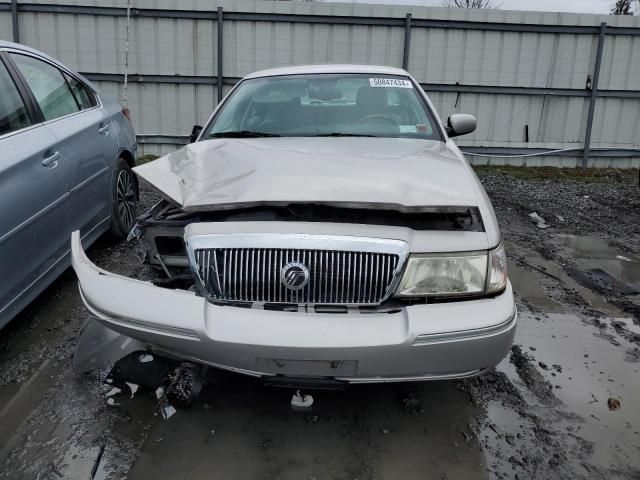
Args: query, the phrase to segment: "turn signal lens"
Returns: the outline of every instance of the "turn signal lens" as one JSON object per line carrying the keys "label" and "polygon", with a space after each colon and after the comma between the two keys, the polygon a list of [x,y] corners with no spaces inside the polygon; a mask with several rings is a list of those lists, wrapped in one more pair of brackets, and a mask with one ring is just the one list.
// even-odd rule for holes
{"label": "turn signal lens", "polygon": [[506,288],[507,282],[507,263],[506,254],[503,246],[501,243],[496,249],[489,251],[489,280],[487,290],[488,293],[493,293],[498,292]]}

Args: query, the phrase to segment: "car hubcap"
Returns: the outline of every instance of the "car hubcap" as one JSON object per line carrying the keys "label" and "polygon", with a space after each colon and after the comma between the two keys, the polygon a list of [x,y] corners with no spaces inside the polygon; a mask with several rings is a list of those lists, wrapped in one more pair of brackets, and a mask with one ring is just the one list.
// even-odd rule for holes
{"label": "car hubcap", "polygon": [[117,181],[117,193],[116,204],[119,218],[124,227],[128,227],[132,225],[135,217],[135,193],[134,182],[129,171],[124,170],[119,173]]}

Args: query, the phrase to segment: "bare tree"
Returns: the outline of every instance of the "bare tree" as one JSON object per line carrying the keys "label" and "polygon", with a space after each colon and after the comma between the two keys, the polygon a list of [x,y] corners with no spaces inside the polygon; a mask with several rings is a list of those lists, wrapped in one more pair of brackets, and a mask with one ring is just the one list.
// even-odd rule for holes
{"label": "bare tree", "polygon": [[[461,8],[472,8],[476,9],[491,8],[495,8],[492,0],[448,0],[443,4],[448,7]],[[619,0],[617,1],[623,1]]]}
{"label": "bare tree", "polygon": [[616,0],[611,10],[611,15],[633,15],[632,6],[632,0]]}

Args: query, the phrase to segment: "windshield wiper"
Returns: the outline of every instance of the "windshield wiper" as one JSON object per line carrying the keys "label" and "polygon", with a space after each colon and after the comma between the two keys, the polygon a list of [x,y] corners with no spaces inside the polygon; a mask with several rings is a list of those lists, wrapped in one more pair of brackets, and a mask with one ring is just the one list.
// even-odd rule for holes
{"label": "windshield wiper", "polygon": [[280,135],[271,133],[250,131],[246,130],[236,131],[217,132],[210,135],[211,138],[249,138],[272,137],[280,137]]}
{"label": "windshield wiper", "polygon": [[348,133],[334,132],[330,132],[332,133],[318,134],[311,135],[309,136],[318,137],[376,137],[376,135],[364,134]]}

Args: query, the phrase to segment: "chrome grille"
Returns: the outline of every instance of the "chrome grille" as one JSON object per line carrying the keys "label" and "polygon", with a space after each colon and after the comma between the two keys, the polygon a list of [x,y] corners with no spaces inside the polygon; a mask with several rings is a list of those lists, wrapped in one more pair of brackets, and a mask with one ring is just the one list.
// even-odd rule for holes
{"label": "chrome grille", "polygon": [[[301,304],[352,304],[356,305],[377,304],[383,301],[389,294],[400,268],[401,255],[394,253],[336,250],[262,248],[195,248],[193,252],[194,268],[208,297],[214,300],[246,302]],[[308,279],[306,285],[298,290],[291,290],[283,284],[281,273],[284,267],[294,262],[304,265],[308,270]]]}

